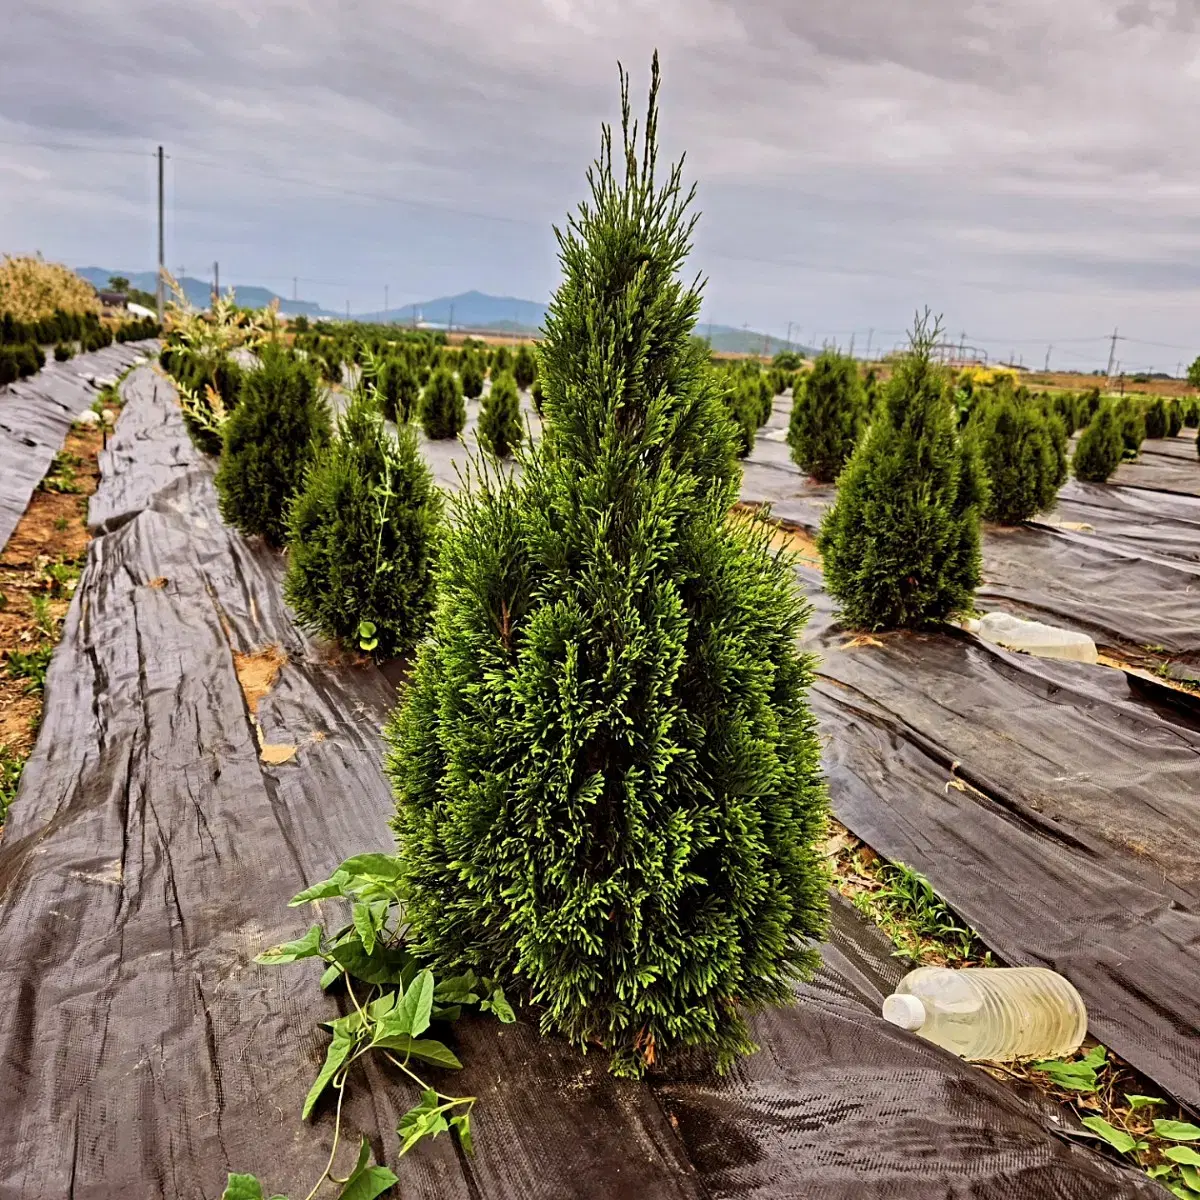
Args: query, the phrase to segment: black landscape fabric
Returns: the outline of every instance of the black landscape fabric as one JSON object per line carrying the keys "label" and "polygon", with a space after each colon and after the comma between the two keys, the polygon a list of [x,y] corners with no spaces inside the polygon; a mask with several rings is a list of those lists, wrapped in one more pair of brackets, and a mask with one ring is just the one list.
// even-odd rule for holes
{"label": "black landscape fabric", "polygon": [[[228,1170],[259,1172],[268,1191],[303,1196],[323,1168],[333,1128],[328,1105],[306,1129],[298,1112],[328,1042],[317,1022],[336,1016],[336,1000],[319,992],[315,969],[256,966],[255,953],[300,931],[310,914],[286,908],[287,899],[353,853],[389,846],[390,795],[380,768],[380,724],[395,695],[377,669],[343,664],[296,631],[280,599],[281,558],[229,532],[218,517],[210,466],[192,452],[166,382],[147,367],[134,373],[91,517],[98,528],[47,683],[45,721],[0,846],[0,1090],[8,1109],[0,1128],[0,1198],[217,1200]],[[654,1200],[730,1197],[922,1200],[932,1197],[1073,1200],[1162,1195],[1148,1178],[1103,1159],[1062,1127],[1062,1118],[941,1050],[882,1022],[877,1007],[899,971],[878,936],[841,907],[822,973],[791,1005],[757,1020],[762,1049],[723,1079],[683,1068],[649,1084],[614,1081],[599,1057],[584,1057],[526,1025],[464,1020],[454,1033],[466,1068],[452,1086],[479,1095],[475,1158],[444,1137],[399,1160],[395,1122],[414,1100],[410,1087],[376,1065],[352,1079],[344,1115],[348,1145],[365,1132],[378,1158],[399,1170],[398,1195],[443,1200],[625,1197]],[[274,646],[287,656],[273,684],[267,659],[238,658]]]}
{"label": "black landscape fabric", "polygon": [[51,362],[36,375],[0,389],[0,551],[7,544],[33,493],[51,465],[54,455],[61,449],[73,421],[91,405],[99,390],[96,379],[115,379],[119,373],[157,346],[155,341],[115,344],[94,352],[82,354],[65,363]]}

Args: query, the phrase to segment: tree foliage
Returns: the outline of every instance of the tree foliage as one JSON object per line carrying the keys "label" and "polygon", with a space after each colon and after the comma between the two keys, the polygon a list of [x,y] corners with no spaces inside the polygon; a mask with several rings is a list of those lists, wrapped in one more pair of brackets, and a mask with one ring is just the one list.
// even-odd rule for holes
{"label": "tree foliage", "polygon": [[289,506],[315,453],[329,441],[330,419],[324,396],[312,367],[277,346],[267,345],[261,352],[261,367],[246,374],[238,406],[224,423],[222,457],[215,479],[223,519],[246,535],[262,535],[271,545],[283,544]]}
{"label": "tree foliage", "polygon": [[615,170],[609,130],[590,178],[592,197],[558,236],[564,279],[549,308],[541,354],[547,421],[541,442],[522,454],[519,477],[484,467],[475,489],[460,494],[438,573],[438,602],[431,637],[423,643],[406,698],[389,728],[400,852],[414,937],[436,971],[469,969],[514,982],[540,1006],[543,1028],[610,1051],[616,1071],[635,1074],[675,1047],[709,1047],[724,1061],[752,1048],[744,1014],[758,1005],[792,1000],[791,978],[814,967],[828,907],[818,843],[826,814],[815,727],[805,699],[813,668],[795,644],[806,613],[787,560],[773,553],[763,523],[729,516],[740,482],[720,389],[693,331],[701,297],[678,279],[693,225],[678,166],[665,182],[655,176],[657,61],[643,145],[637,145],[623,77],[624,146]]}
{"label": "tree foliage", "polygon": [[517,386],[521,390],[526,390],[531,387],[537,375],[537,359],[531,347],[526,343],[522,343],[519,347],[514,358],[512,369],[512,374]]}
{"label": "tree foliage", "polygon": [[1169,421],[1166,405],[1161,397],[1156,397],[1147,407],[1144,414],[1145,437],[1157,439],[1167,437]]}
{"label": "tree foliage", "polygon": [[516,382],[511,374],[506,373],[494,380],[482,403],[478,427],[478,437],[485,449],[499,458],[507,458],[520,443],[523,435],[521,420],[519,395]]}
{"label": "tree foliage", "polygon": [[1053,507],[1066,470],[1066,434],[1060,418],[1031,398],[1020,399],[1009,389],[1001,389],[976,405],[968,425],[968,436],[974,440],[989,482],[989,500],[982,513],[987,519],[1015,525]]}
{"label": "tree foliage", "polygon": [[1101,483],[1106,482],[1120,463],[1124,449],[1121,420],[1111,402],[1105,402],[1099,408],[1081,435],[1073,457],[1072,468],[1076,477],[1082,481]]}
{"label": "tree foliage", "polygon": [[439,367],[432,373],[422,394],[419,409],[419,418],[426,436],[432,439],[446,439],[456,437],[465,425],[466,413],[464,398],[456,375],[446,367]]}
{"label": "tree foliage", "polygon": [[882,392],[880,410],[841,473],[837,500],[824,519],[818,539],[823,558],[825,583],[839,605],[843,623],[865,629],[926,626],[969,608],[980,577],[980,512],[987,499],[986,479],[973,444],[957,433],[957,420],[944,373],[930,358],[939,330],[925,315],[917,320],[909,349]]}
{"label": "tree foliage", "polygon": [[383,659],[411,651],[424,630],[432,605],[432,574],[442,501],[419,451],[415,429],[403,422],[394,437],[382,423],[379,398],[364,391],[355,397],[339,422],[337,438],[312,461],[287,516],[288,567],[283,593],[305,629],[354,645],[361,644]]}
{"label": "tree foliage", "polygon": [[855,359],[827,348],[817,357],[812,370],[795,392],[788,432],[788,441],[793,459],[801,468],[819,482],[832,482],[837,478],[861,436],[867,417],[865,393]]}

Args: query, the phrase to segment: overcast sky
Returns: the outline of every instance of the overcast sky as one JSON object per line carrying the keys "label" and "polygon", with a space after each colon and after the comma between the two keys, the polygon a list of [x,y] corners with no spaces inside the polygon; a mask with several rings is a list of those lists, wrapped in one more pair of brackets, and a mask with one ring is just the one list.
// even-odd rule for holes
{"label": "overcast sky", "polygon": [[472,288],[544,301],[559,277],[550,226],[584,195],[584,170],[598,148],[600,122],[617,117],[617,59],[631,69],[640,108],[653,47],[661,51],[663,151],[686,154],[703,213],[692,263],[708,277],[706,318],[798,337],[893,345],[918,305],[943,312],[951,335],[1040,365],[1053,342],[1052,366],[1103,365],[1114,325],[1133,340],[1117,343],[1124,365],[1168,369],[1200,352],[1200,153],[1200,1],[1188,0],[590,0],[287,0],[43,0],[4,4],[0,82],[0,250],[33,251],[76,265],[148,270],[155,260],[153,145],[167,147],[167,263],[204,277],[219,258],[224,281],[267,285],[335,308],[380,309],[386,283],[393,306]]}

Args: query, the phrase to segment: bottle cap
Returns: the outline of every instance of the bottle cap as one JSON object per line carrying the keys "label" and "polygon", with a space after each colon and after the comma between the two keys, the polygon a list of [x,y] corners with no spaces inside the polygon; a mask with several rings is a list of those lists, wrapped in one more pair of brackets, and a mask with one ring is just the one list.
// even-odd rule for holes
{"label": "bottle cap", "polygon": [[926,1010],[920,998],[911,994],[898,993],[888,996],[883,1003],[882,1015],[885,1020],[892,1024],[909,1031],[918,1031],[926,1022]]}

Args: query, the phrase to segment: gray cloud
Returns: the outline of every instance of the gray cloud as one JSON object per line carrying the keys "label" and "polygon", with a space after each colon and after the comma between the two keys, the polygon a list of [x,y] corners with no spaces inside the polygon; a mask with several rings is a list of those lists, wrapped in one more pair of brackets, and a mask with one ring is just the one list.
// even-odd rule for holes
{"label": "gray cloud", "polygon": [[[993,333],[1028,344],[1097,337],[1117,323],[1138,338],[1200,348],[1194,317],[1200,258],[1200,171],[1187,136],[1200,114],[1200,31],[1195,0],[978,1],[812,0],[499,0],[351,0],[338,4],[218,0],[202,6],[158,0],[42,0],[5,17],[6,68],[0,75],[0,247],[136,269],[150,264],[153,248],[151,147],[160,140],[170,153],[169,261],[193,268],[219,257],[224,277],[286,288],[299,275],[302,293],[332,306],[379,307],[385,282],[395,303],[468,287],[544,297],[558,276],[550,228],[580,197],[601,121],[616,116],[616,59],[631,67],[640,92],[652,47],[663,53],[663,149],[687,153],[704,212],[694,260],[710,276],[707,310],[712,319],[782,332],[790,320],[808,335],[902,328],[916,306],[931,303],[979,343]],[[1150,364],[1164,348],[1127,346]]]}

